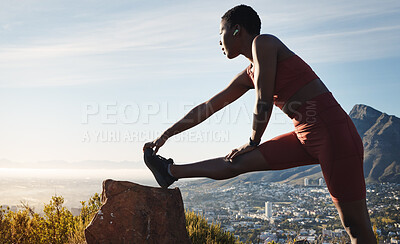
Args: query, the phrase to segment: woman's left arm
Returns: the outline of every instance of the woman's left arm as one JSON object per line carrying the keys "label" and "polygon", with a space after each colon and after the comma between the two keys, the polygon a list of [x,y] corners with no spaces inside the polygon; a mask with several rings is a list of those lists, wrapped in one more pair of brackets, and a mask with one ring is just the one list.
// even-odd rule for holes
{"label": "woman's left arm", "polygon": [[272,112],[275,81],[277,63],[278,45],[276,37],[269,35],[263,35],[256,38],[253,43],[253,49],[252,49],[254,69],[254,79],[256,94],[255,110],[253,116],[253,130],[251,138],[253,142],[259,143],[269,121]]}
{"label": "woman's left arm", "polygon": [[[253,116],[253,122],[251,139],[257,146],[259,143],[271,116],[273,105],[273,98],[277,63],[278,45],[276,37],[269,35],[260,35],[255,38],[252,45],[252,51],[254,70],[254,79],[256,95],[256,99],[255,108]],[[247,143],[239,148],[234,150],[225,157],[226,159],[230,160],[239,155],[250,151],[256,148],[256,146]]]}

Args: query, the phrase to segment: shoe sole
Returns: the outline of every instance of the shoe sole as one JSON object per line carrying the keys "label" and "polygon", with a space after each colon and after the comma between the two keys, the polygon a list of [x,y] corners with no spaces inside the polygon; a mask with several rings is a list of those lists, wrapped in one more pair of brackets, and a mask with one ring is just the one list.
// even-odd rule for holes
{"label": "shoe sole", "polygon": [[150,162],[153,156],[152,157],[153,150],[151,149],[146,149],[144,153],[144,159],[145,163],[147,166],[152,172],[158,184],[163,188],[168,188],[169,185],[168,184],[164,179],[163,175],[154,167],[153,166]]}

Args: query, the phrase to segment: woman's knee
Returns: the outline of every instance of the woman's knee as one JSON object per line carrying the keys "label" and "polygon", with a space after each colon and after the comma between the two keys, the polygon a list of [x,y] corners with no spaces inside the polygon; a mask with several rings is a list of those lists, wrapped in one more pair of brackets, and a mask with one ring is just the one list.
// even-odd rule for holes
{"label": "woman's knee", "polygon": [[244,173],[252,172],[254,171],[269,170],[269,167],[261,153],[257,149],[249,152],[239,155],[235,157],[230,161],[230,160],[223,159],[223,164],[224,164],[222,172],[216,172],[215,178],[212,179],[226,179],[234,177]]}
{"label": "woman's knee", "polygon": [[227,160],[223,159],[223,163],[222,161],[223,166],[218,170],[215,170],[209,177],[215,180],[223,180],[231,178],[236,176],[240,174],[237,166],[231,162]]}
{"label": "woman's knee", "polygon": [[236,176],[244,173],[252,171],[250,165],[250,160],[244,155],[239,155],[230,162],[228,162],[229,166],[229,170],[231,174]]}

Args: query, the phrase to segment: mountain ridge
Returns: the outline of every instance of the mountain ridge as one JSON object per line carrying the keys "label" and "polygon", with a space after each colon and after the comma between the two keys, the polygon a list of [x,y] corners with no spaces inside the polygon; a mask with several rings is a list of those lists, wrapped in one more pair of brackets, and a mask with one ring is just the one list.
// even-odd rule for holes
{"label": "mountain ridge", "polygon": [[[364,150],[364,171],[367,182],[371,183],[384,182],[400,183],[400,151],[398,150],[400,147],[400,118],[380,112],[380,114],[374,112],[373,116],[368,116],[362,117],[362,110],[371,110],[372,108],[366,105],[358,104],[353,107],[350,115],[359,133],[363,140]],[[372,124],[368,129],[364,126],[368,124]]]}

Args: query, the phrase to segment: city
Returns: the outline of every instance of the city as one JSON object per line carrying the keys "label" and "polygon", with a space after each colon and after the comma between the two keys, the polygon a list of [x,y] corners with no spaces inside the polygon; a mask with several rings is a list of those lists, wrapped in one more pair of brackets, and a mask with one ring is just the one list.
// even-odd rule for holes
{"label": "city", "polygon": [[[263,243],[274,241],[280,243],[286,243],[291,240],[302,240],[306,239],[311,243],[345,243],[349,241],[346,233],[342,226],[323,179],[312,180],[304,178],[304,186],[262,182],[249,182],[243,181],[236,185],[228,184],[216,187],[209,187],[213,183],[203,184],[195,181],[179,183],[186,209],[203,214],[207,221],[221,224],[222,228],[235,234],[242,242]],[[400,243],[400,222],[398,213],[400,206],[400,184],[381,183],[367,186],[367,198],[369,210],[375,232],[378,236],[380,243]],[[388,214],[391,210],[395,213],[388,218]]]}

